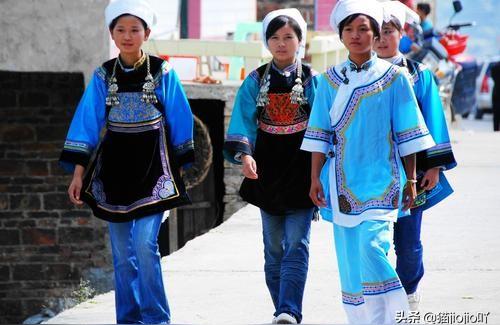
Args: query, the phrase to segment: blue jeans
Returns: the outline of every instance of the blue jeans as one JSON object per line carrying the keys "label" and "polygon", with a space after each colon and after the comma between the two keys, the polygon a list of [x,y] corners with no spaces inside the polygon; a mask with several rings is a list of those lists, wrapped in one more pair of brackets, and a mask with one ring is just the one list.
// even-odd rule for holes
{"label": "blue jeans", "polygon": [[123,223],[109,223],[109,228],[113,257],[115,280],[115,294],[116,316],[118,324],[147,324],[170,323],[170,312],[163,283],[160,261],[160,256],[157,239],[162,220],[163,213],[149,216]]}
{"label": "blue jeans", "polygon": [[407,294],[413,294],[417,289],[418,285],[424,274],[423,255],[423,247],[420,239],[422,215],[423,211],[419,208],[411,209],[411,215],[406,217],[399,218],[394,225],[394,247],[397,258],[396,265],[396,270],[404,288]]}
{"label": "blue jeans", "polygon": [[272,298],[276,311],[274,315],[276,316],[284,312],[294,316],[300,324],[302,317],[302,305],[303,295],[308,269],[309,249],[310,229],[313,212],[313,208],[310,209],[301,209],[288,211],[281,215],[272,215],[266,212],[261,209],[262,220],[265,264],[264,266],[266,282]]}

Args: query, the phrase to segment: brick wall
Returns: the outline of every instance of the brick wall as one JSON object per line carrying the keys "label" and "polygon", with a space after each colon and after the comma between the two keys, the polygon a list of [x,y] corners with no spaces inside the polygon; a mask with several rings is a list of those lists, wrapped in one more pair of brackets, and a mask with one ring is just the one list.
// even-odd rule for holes
{"label": "brick wall", "polygon": [[109,253],[106,224],[91,216],[90,210],[74,208],[68,201],[66,192],[70,179],[56,164],[67,130],[68,125],[84,87],[83,75],[78,73],[32,73],[0,71],[0,323],[16,323],[35,313],[45,306],[57,312],[73,303],[68,299],[81,278],[90,279],[96,287],[106,290],[110,287],[109,278],[102,273],[109,273],[111,265]]}

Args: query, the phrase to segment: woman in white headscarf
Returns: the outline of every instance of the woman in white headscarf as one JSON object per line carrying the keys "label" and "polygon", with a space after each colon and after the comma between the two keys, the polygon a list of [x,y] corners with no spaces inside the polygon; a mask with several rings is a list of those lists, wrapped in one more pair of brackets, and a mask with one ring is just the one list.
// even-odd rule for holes
{"label": "woman in white headscarf", "polygon": [[437,86],[432,73],[425,65],[405,58],[403,54],[398,50],[406,22],[418,22],[419,16],[406,6],[396,0],[382,3],[384,11],[384,21],[380,38],[375,44],[375,50],[379,57],[393,64],[403,67],[408,71],[419,106],[428,128],[437,145],[418,154],[416,167],[417,171],[417,199],[411,210],[411,216],[399,219],[394,226],[394,246],[397,257],[396,270],[408,296],[410,310],[417,311],[420,300],[420,293],[417,289],[418,285],[424,274],[423,255],[423,250],[420,238],[422,217],[423,211],[435,205],[450,195],[453,191],[442,171],[454,168],[457,164],[453,154],[443,109]]}
{"label": "woman in white headscarf", "polygon": [[242,172],[245,177],[240,190],[240,194],[244,200],[259,207],[261,211],[263,232],[266,282],[275,307],[273,322],[281,324],[300,323],[302,319],[302,301],[308,268],[310,227],[313,216],[314,206],[308,195],[310,180],[310,154],[300,150],[300,145],[304,135],[314,97],[316,85],[315,73],[300,61],[304,56],[307,26],[297,9],[283,9],[268,13],[263,22],[263,41],[273,55],[273,60],[251,72],[238,91],[224,147],[225,158],[231,162],[243,165]]}
{"label": "woman in white headscarf", "polygon": [[[157,324],[170,322],[170,312],[163,283],[157,239],[164,212],[174,207],[190,203],[180,175],[180,168],[188,166],[194,159],[193,140],[193,117],[181,85],[175,73],[166,62],[159,58],[142,53],[141,46],[148,38],[155,20],[154,13],[146,0],[114,0],[107,6],[105,13],[106,23],[113,39],[120,52],[119,56],[106,62],[96,70],[75,112],[60,159],[61,164],[74,174],[68,192],[71,201],[77,205],[87,204],[98,218],[108,221],[115,275],[115,301],[117,322],[121,324],[131,323],[136,324],[142,323]],[[103,127],[107,130],[101,142],[99,136]],[[90,161],[95,151],[95,158]]]}
{"label": "woman in white headscarf", "polygon": [[[379,2],[375,0],[339,0],[331,15],[331,26],[338,33],[349,52],[349,60],[329,68],[321,77],[302,149],[312,152],[311,198],[320,208],[321,216],[334,223],[334,236],[342,293],[342,299],[350,324],[395,324],[397,313],[408,311],[407,297],[395,270],[387,258],[391,235],[389,225],[397,219],[399,209],[408,210],[415,197],[415,153],[431,147],[434,143],[419,111],[411,85],[405,72],[398,67],[378,58],[372,51],[375,40],[379,37],[383,14]],[[401,156],[404,160],[405,166],[401,163]]]}

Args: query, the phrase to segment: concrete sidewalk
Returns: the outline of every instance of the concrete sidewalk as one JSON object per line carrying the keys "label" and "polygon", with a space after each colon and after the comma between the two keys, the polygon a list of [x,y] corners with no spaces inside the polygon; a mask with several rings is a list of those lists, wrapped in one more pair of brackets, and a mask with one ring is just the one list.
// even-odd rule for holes
{"label": "concrete sidewalk", "polygon": [[[460,166],[446,174],[456,193],[447,200],[431,210],[424,216],[423,233],[424,255],[426,274],[421,284],[423,299],[421,306],[421,316],[426,312],[439,313],[473,314],[479,312],[490,313],[487,319],[489,324],[500,323],[500,181],[500,133],[491,133],[491,120],[481,121],[462,121],[460,130],[452,130],[453,146]],[[182,249],[163,259],[164,278],[172,314],[172,322],[180,324],[257,324],[270,323],[274,309],[264,281],[263,266],[263,250],[259,210],[252,206],[246,206],[217,228],[191,241]],[[311,238],[311,251],[309,275],[304,298],[303,323],[314,324],[347,322],[341,303],[337,266],[333,250],[331,224],[323,221],[313,223]],[[47,322],[51,324],[91,324],[115,323],[113,291],[63,312]]]}

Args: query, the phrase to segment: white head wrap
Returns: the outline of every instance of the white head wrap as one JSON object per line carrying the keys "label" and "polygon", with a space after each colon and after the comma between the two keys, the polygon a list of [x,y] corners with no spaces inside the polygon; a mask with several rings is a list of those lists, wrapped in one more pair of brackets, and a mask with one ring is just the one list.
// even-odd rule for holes
{"label": "white head wrap", "polygon": [[262,38],[265,46],[268,48],[266,37],[266,33],[269,23],[275,18],[279,16],[286,16],[291,18],[295,20],[298,24],[301,30],[302,34],[302,38],[299,44],[298,50],[296,54],[298,59],[304,58],[305,54],[306,40],[307,28],[307,24],[298,10],[294,8],[290,8],[286,9],[281,9],[273,11],[267,14],[264,19],[263,22]]}
{"label": "white head wrap", "polygon": [[383,20],[387,23],[394,19],[398,21],[402,28],[404,28],[406,22],[411,23],[419,23],[420,19],[417,13],[404,4],[399,1],[389,1],[381,3],[383,10]]}
{"label": "white head wrap", "polygon": [[362,14],[370,17],[374,19],[378,23],[380,28],[382,24],[383,20],[383,10],[380,3],[376,0],[339,0],[335,6],[330,16],[330,24],[332,28],[335,32],[339,33],[339,24],[346,18],[351,15],[356,14]]}
{"label": "white head wrap", "polygon": [[114,19],[124,14],[129,14],[140,18],[145,21],[148,27],[150,28],[155,25],[156,21],[156,16],[153,10],[148,1],[144,0],[111,0],[111,1],[105,10],[105,22],[108,27]]}

